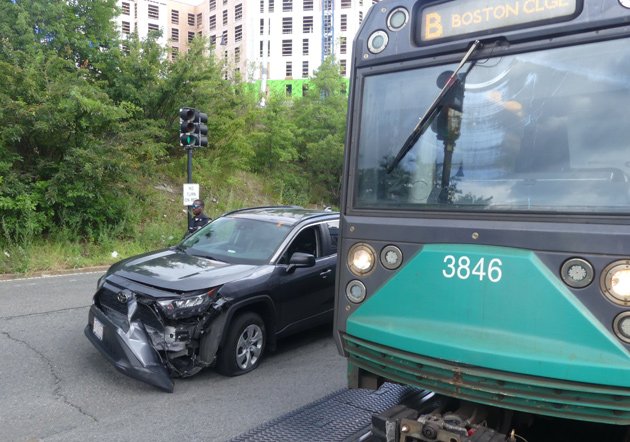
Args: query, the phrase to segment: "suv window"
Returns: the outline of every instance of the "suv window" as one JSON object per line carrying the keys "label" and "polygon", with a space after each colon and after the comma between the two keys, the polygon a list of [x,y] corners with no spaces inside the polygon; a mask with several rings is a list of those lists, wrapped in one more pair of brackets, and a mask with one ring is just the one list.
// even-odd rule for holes
{"label": "suv window", "polygon": [[330,240],[330,245],[329,256],[337,253],[338,242],[339,230],[339,220],[335,220],[333,221],[327,221],[325,224],[328,228]]}
{"label": "suv window", "polygon": [[293,253],[297,252],[308,253],[317,257],[319,256],[318,249],[318,226],[311,226],[302,230],[294,239],[288,247],[279,262],[282,264],[288,264],[289,260]]}

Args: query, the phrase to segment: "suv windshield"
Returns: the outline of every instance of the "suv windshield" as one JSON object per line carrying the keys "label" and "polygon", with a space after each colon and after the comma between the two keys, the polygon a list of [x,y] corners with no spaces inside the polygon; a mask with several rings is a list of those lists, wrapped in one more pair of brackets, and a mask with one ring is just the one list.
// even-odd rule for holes
{"label": "suv windshield", "polygon": [[628,178],[630,167],[627,149],[630,138],[630,125],[626,121],[625,108],[630,99],[630,48],[625,40],[609,41],[478,60],[463,81],[463,99],[452,109],[445,108],[397,166],[388,174],[387,167],[439,90],[444,73],[454,70],[456,65],[439,66],[366,76],[362,96],[354,207],[363,208],[517,211],[593,213],[629,213],[630,209]]}
{"label": "suv windshield", "polygon": [[290,226],[282,223],[276,223],[257,219],[225,216],[215,220],[187,239],[182,242],[180,246],[188,253],[230,263],[252,264],[259,265],[269,262],[273,254],[277,249],[290,230]]}

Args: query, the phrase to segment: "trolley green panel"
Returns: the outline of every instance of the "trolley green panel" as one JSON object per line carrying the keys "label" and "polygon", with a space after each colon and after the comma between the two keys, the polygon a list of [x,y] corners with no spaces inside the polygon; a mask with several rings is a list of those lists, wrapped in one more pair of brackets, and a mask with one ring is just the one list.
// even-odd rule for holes
{"label": "trolley green panel", "polygon": [[418,355],[496,370],[568,381],[624,387],[630,386],[630,354],[550,270],[532,252],[515,249],[485,246],[440,244],[426,246],[349,317],[346,330],[351,336]]}

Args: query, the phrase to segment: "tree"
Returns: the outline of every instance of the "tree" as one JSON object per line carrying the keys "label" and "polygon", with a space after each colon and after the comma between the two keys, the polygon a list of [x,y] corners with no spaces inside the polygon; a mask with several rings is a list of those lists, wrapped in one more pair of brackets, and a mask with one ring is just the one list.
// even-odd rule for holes
{"label": "tree", "polygon": [[327,57],[313,77],[307,94],[296,102],[295,108],[297,131],[297,145],[301,161],[309,178],[309,182],[314,183],[311,191],[313,199],[338,203],[341,177],[343,166],[343,153],[347,107],[346,85],[345,80],[339,73],[339,67],[333,57]]}

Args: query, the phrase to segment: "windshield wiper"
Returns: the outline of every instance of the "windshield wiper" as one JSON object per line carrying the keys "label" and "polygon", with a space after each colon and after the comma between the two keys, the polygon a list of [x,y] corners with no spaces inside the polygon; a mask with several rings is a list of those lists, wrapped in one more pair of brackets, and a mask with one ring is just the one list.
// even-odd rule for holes
{"label": "windshield wiper", "polygon": [[407,154],[430,125],[439,112],[441,104],[453,87],[459,81],[457,75],[463,66],[468,60],[475,50],[481,46],[480,40],[475,40],[467,52],[464,56],[455,70],[450,76],[434,101],[421,118],[411,133],[406,140],[394,159],[389,165],[386,170],[389,175],[393,170]]}
{"label": "windshield wiper", "polygon": [[201,257],[204,258],[215,261],[221,262],[225,262],[224,260],[218,259],[215,257],[209,254],[205,253],[201,251],[195,251],[195,249],[194,249],[189,253],[193,256]]}

